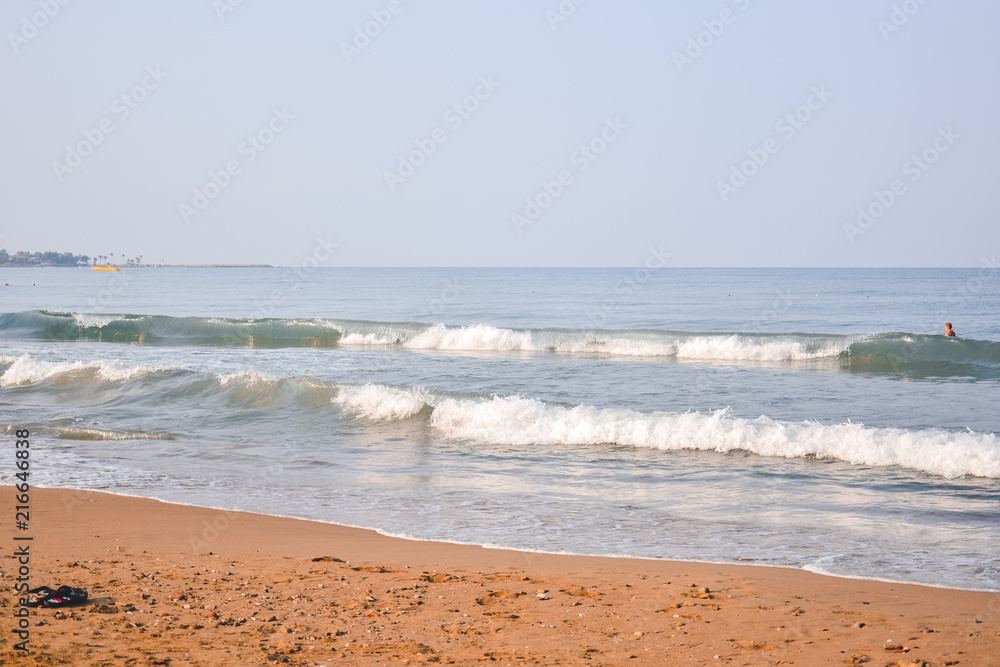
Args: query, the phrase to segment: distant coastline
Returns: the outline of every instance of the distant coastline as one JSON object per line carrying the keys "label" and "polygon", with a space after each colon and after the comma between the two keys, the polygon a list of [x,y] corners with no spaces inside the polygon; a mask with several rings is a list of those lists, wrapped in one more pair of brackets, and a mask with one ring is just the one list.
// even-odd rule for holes
{"label": "distant coastline", "polygon": [[274,268],[274,266],[269,264],[148,264],[125,266],[119,266],[113,264],[109,266],[120,268]]}
{"label": "distant coastline", "polygon": [[[137,264],[129,265],[103,264],[98,265],[122,269],[147,268],[276,268],[272,265],[266,264]],[[75,266],[71,265],[45,264],[34,264],[30,265],[20,264],[11,264],[0,264],[0,268],[71,268],[90,269],[95,268],[91,265],[80,264]]]}
{"label": "distant coastline", "polygon": [[50,267],[73,268],[92,268],[103,267],[120,269],[125,268],[275,268],[268,264],[237,264],[229,263],[207,264],[186,264],[144,263],[142,255],[130,258],[121,253],[118,261],[114,261],[115,253],[94,256],[78,255],[68,252],[46,251],[29,252],[20,250],[10,255],[5,248],[0,248],[0,267]]}

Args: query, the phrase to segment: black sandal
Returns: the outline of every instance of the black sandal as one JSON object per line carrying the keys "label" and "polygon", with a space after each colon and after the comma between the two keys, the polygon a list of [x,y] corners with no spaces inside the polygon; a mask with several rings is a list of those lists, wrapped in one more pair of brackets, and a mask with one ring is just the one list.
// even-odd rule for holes
{"label": "black sandal", "polygon": [[83,602],[87,600],[88,596],[87,591],[82,588],[72,588],[68,586],[62,586],[56,591],[41,602],[42,606],[47,608],[67,606]]}
{"label": "black sandal", "polygon": [[32,607],[41,607],[45,600],[51,597],[55,592],[54,590],[46,586],[42,586],[27,591],[27,595],[21,601],[23,606]]}

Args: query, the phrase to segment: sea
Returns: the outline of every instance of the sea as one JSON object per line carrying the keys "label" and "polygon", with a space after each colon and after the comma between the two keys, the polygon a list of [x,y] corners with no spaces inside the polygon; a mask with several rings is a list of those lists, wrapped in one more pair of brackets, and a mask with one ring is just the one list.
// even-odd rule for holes
{"label": "sea", "polygon": [[[0,428],[9,442],[6,483],[13,484],[15,430],[31,431],[30,482],[36,486],[94,490],[220,509],[213,522],[191,527],[190,548],[207,552],[238,510],[364,527],[392,536],[522,550],[527,561],[538,552],[778,566],[841,576],[1000,591],[1000,272],[990,261],[971,269],[687,269],[648,261],[625,268],[337,268],[312,265],[266,268],[130,268],[105,273],[83,268],[0,268]],[[958,336],[943,336],[948,320]]]}

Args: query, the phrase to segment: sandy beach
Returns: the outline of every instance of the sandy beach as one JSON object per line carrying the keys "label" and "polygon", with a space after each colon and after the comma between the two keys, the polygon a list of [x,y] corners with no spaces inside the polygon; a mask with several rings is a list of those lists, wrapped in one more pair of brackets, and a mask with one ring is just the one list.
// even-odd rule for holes
{"label": "sandy beach", "polygon": [[[748,566],[547,555],[390,538],[370,531],[314,522],[177,505],[92,492],[32,489],[30,541],[15,542],[11,527],[2,565],[2,663],[52,665],[328,665],[332,664],[665,665],[996,665],[1000,654],[1000,595],[822,576],[798,570]],[[73,608],[31,610],[27,655],[15,650],[18,600],[14,588],[19,566],[13,549],[30,543],[30,585],[86,587],[90,600]],[[15,526],[13,502],[0,509],[4,526]]]}

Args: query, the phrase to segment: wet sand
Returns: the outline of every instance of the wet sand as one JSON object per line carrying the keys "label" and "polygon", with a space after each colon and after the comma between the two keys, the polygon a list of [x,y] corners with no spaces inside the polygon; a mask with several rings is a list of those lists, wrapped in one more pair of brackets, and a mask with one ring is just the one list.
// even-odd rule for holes
{"label": "wet sand", "polygon": [[[0,664],[77,665],[326,665],[342,664],[653,665],[1000,665],[1000,594],[964,591],[829,577],[796,570],[749,566],[547,555],[390,538],[370,531],[313,522],[177,505],[91,492],[32,489],[29,531],[15,530],[14,488],[3,487],[7,501],[0,508],[6,535],[0,598]],[[31,587],[67,585],[88,589],[90,601],[68,609],[31,609],[27,656],[15,649],[18,563],[13,551],[29,543]]]}

